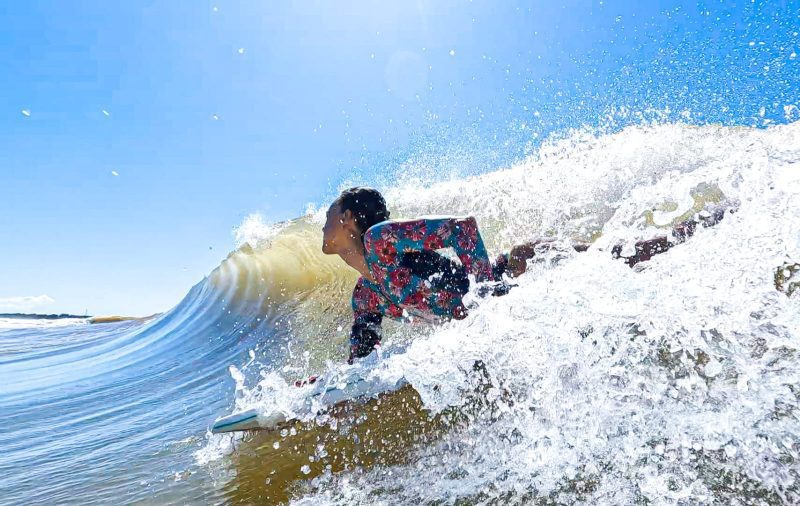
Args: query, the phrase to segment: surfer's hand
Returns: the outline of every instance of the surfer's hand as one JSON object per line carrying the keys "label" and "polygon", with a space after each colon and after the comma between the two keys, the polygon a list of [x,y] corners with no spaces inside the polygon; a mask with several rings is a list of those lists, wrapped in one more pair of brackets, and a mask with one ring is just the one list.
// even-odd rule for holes
{"label": "surfer's hand", "polygon": [[362,314],[358,320],[353,325],[350,338],[350,355],[347,363],[352,364],[355,358],[361,358],[370,354],[376,346],[380,346],[382,335],[380,324],[380,315],[370,314]]}
{"label": "surfer's hand", "polygon": [[488,282],[478,286],[477,293],[478,297],[485,297],[489,295],[494,296],[502,296],[507,294],[514,285],[508,283],[502,280],[494,282]]}
{"label": "surfer's hand", "polygon": [[351,350],[350,355],[347,361],[351,366],[356,358],[363,358],[371,354],[375,349],[380,347],[380,340],[375,340],[368,344],[369,345],[357,344],[351,345]]}

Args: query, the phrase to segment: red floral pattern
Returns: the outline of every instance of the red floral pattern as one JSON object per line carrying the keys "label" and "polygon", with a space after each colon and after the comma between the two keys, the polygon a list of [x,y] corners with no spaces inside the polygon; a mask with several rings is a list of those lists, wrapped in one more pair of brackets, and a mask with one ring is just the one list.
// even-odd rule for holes
{"label": "red floral pattern", "polygon": [[461,319],[467,314],[460,294],[440,289],[434,290],[427,279],[419,278],[409,269],[399,265],[403,254],[411,251],[434,250],[452,248],[467,271],[479,281],[492,280],[492,267],[481,238],[474,218],[443,218],[439,219],[423,219],[401,222],[383,222],[369,229],[365,234],[365,257],[369,270],[377,283],[360,278],[353,292],[352,303],[356,320],[366,314],[377,314],[400,318],[404,316],[404,309],[410,310],[407,314],[419,314]]}
{"label": "red floral pattern", "polygon": [[444,247],[444,242],[441,236],[437,234],[432,234],[424,238],[424,249],[428,250],[432,250],[441,249]]}
{"label": "red floral pattern", "polygon": [[388,265],[393,265],[396,263],[397,255],[397,250],[394,243],[386,239],[383,238],[375,242],[374,247],[374,251],[381,263]]}
{"label": "red floral pattern", "polygon": [[389,275],[391,285],[400,287],[401,289],[406,287],[411,280],[411,270],[407,268],[398,268],[391,272]]}
{"label": "red floral pattern", "polygon": [[417,242],[422,240],[426,237],[427,226],[424,222],[419,224],[413,222],[411,223],[405,224],[404,229],[406,236],[411,240]]}

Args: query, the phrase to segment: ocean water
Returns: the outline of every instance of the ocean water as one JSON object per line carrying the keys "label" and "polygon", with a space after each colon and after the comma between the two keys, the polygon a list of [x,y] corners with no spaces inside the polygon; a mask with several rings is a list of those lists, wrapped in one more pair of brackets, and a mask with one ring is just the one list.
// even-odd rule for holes
{"label": "ocean water", "polygon": [[[508,503],[673,504],[795,504],[800,502],[800,291],[789,297],[792,270],[800,258],[800,122],[757,128],[660,121],[611,130],[569,130],[542,143],[521,161],[465,180],[433,181],[422,176],[382,185],[395,217],[429,214],[475,214],[492,254],[538,235],[594,242],[588,253],[551,253],[532,265],[508,296],[486,299],[466,320],[435,326],[387,324],[388,348],[402,345],[406,351],[383,356],[375,373],[388,381],[403,377],[411,384],[394,394],[304,420],[281,433],[210,435],[214,418],[238,409],[283,407],[296,395],[292,380],[314,373],[344,375],[350,292],[356,277],[339,260],[320,254],[323,205],[290,222],[266,225],[253,218],[239,227],[239,247],[168,312],[144,320],[92,324],[80,319],[51,322],[0,321],[0,503],[267,504],[504,504]],[[673,223],[716,204],[732,209],[722,222],[633,270],[609,256],[613,245],[666,234]]]}

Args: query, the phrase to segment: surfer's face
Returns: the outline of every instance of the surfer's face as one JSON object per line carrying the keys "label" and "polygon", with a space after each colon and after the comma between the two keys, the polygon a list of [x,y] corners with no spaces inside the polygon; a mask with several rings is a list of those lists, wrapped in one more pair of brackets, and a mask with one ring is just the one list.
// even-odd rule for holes
{"label": "surfer's face", "polygon": [[360,236],[356,222],[351,211],[342,212],[339,203],[333,203],[327,211],[325,224],[323,227],[323,238],[322,251],[326,254],[336,254],[354,247]]}

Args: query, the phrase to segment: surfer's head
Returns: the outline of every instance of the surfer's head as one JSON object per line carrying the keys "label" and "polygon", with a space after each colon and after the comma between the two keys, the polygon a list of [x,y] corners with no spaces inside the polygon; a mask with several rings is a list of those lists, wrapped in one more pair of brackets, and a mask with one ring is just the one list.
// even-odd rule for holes
{"label": "surfer's head", "polygon": [[322,251],[327,254],[335,254],[354,247],[360,247],[363,242],[363,236],[367,229],[373,225],[388,219],[389,215],[383,196],[375,189],[363,187],[354,187],[343,191],[339,197],[333,202],[327,212],[325,224],[323,228],[323,240]]}

